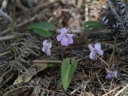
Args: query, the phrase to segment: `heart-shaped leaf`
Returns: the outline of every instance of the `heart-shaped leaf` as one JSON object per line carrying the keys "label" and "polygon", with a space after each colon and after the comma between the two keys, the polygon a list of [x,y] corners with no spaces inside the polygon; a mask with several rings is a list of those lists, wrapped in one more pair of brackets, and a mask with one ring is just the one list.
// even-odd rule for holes
{"label": "heart-shaped leaf", "polygon": [[30,28],[27,29],[32,29],[33,31],[39,35],[46,37],[49,37],[53,34],[48,31],[48,30],[52,31],[56,28],[55,27],[52,23],[44,22],[39,22],[41,23],[36,23],[28,27]]}
{"label": "heart-shaped leaf", "polygon": [[70,58],[67,58],[63,60],[61,68],[61,77],[64,90],[66,91],[71,81],[73,74],[76,69],[77,65],[77,61],[73,58],[71,60],[71,65],[70,62]]}
{"label": "heart-shaped leaf", "polygon": [[88,29],[101,28],[102,28],[103,25],[101,25],[103,24],[97,21],[88,21],[83,24],[84,28],[88,30]]}

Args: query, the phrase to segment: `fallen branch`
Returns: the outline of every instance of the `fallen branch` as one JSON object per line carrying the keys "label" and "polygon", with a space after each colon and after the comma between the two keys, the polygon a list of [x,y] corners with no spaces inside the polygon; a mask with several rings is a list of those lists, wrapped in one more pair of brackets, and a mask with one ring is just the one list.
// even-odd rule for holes
{"label": "fallen branch", "polygon": [[[113,31],[112,33],[110,29],[98,29],[92,30],[78,29],[71,29],[72,33],[75,34],[85,34],[83,33],[90,34],[109,34],[113,33]],[[56,29],[56,31],[55,29],[56,33],[60,33],[60,29]],[[128,33],[128,31],[125,32]]]}
{"label": "fallen branch", "polygon": [[12,51],[5,51],[7,52],[0,53],[0,57],[7,54],[11,52]]}
{"label": "fallen branch", "polygon": [[[15,35],[12,35],[8,36],[4,36],[0,37],[0,41],[4,41],[11,40],[17,38]],[[23,34],[17,33],[20,37],[27,35],[29,34],[27,33],[21,33]]]}
{"label": "fallen branch", "polygon": [[36,63],[53,63],[56,64],[54,63],[59,64],[63,62],[61,61],[49,60],[35,60],[31,62]]}

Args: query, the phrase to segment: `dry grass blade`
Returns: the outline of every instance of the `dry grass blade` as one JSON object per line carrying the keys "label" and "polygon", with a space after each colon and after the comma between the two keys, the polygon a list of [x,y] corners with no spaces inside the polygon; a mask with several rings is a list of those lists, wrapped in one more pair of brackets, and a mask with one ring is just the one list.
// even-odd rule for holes
{"label": "dry grass blade", "polygon": [[[32,35],[31,35],[26,38],[28,39],[22,38],[19,42],[15,42],[11,45],[16,51],[15,57],[16,56],[14,61],[12,61],[12,67],[10,68],[13,68],[15,66],[16,67],[17,65],[17,69],[19,67],[22,69],[24,69],[23,65],[24,66],[25,66],[24,63],[28,64],[30,63],[26,61],[26,57],[30,55],[31,54],[32,56],[32,54],[36,56],[39,56],[40,54],[39,49],[41,48],[37,46],[37,42],[38,44],[39,42],[35,37],[34,39]],[[15,65],[16,64],[16,66]]]}
{"label": "dry grass blade", "polygon": [[30,88],[34,88],[36,86],[23,86],[16,88],[6,92],[3,96],[7,96],[13,94],[11,95],[15,94],[16,95],[15,93],[17,93],[17,94],[22,92],[23,91],[28,90]]}
{"label": "dry grass blade", "polygon": [[2,11],[4,10],[0,9],[0,12],[3,17],[9,20],[10,24],[12,21],[12,20],[11,16],[10,16],[4,12]]}
{"label": "dry grass blade", "polygon": [[111,93],[115,91],[121,87],[119,86],[115,88],[104,94],[101,96],[107,96]]}
{"label": "dry grass blade", "polygon": [[[128,91],[127,91],[128,90],[128,84],[122,88],[121,90],[118,91],[114,96],[120,96],[121,93],[126,95],[123,95],[123,96],[128,96]],[[121,96],[122,96],[122,95]]]}

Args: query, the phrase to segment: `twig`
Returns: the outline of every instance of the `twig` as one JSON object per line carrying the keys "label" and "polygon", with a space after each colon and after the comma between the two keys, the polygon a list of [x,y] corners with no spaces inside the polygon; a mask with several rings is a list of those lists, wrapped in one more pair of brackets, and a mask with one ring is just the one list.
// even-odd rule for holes
{"label": "twig", "polygon": [[20,8],[25,11],[29,9],[27,8],[24,6],[23,7],[21,0],[16,0],[17,3]]}
{"label": "twig", "polygon": [[[42,16],[42,14],[37,14],[39,15],[36,15],[28,20],[26,20],[23,22],[15,26],[15,28],[19,27],[25,24],[34,20],[40,16]],[[8,28],[8,29],[1,32],[0,35],[3,35],[7,33],[12,29],[10,28]]]}
{"label": "twig", "polygon": [[107,95],[114,91],[120,88],[120,86],[119,86],[117,87],[112,90],[111,90],[108,92],[102,95],[103,96],[109,96]]}
{"label": "twig", "polygon": [[42,88],[39,89],[47,91],[54,93],[60,93],[52,90],[51,90],[44,88],[40,87]]}
{"label": "twig", "polygon": [[88,18],[89,16],[88,17],[89,13],[88,2],[87,4],[86,2],[85,7],[85,20],[88,21],[90,19]]}
{"label": "twig", "polygon": [[[113,79],[114,81],[113,77],[110,83],[109,91],[112,89],[113,85]],[[113,94],[115,91],[110,94],[113,96]],[[107,70],[107,69],[106,68],[106,70]]]}
{"label": "twig", "polygon": [[[111,34],[112,33],[111,30],[107,29],[100,30],[102,29],[98,30],[100,29],[96,30],[91,30],[77,29],[71,29],[73,34],[82,34],[86,33],[91,34]],[[34,17],[30,18],[30,19],[25,21],[21,23],[14,27],[16,27],[16,28],[21,26],[36,19],[37,18],[39,18],[37,17],[42,15],[40,14],[38,15],[37,15]],[[0,35],[4,35],[5,34],[11,30],[11,28],[8,28],[8,29],[1,32]],[[60,33],[60,29],[56,29],[55,31],[56,33]],[[128,33],[128,31],[125,32]]]}
{"label": "twig", "polygon": [[0,41],[4,41],[14,39],[16,37],[13,35],[8,36],[0,37]]}
{"label": "twig", "polygon": [[7,96],[9,93],[22,88],[22,89],[27,88],[34,88],[36,86],[23,86],[16,88],[9,91],[4,94],[3,96]]}
{"label": "twig", "polygon": [[[17,37],[15,35],[12,35],[8,36],[0,37],[0,41],[3,41],[15,39]],[[24,33],[22,34],[16,33],[20,36],[24,36],[29,34],[28,33]]]}
{"label": "twig", "polygon": [[0,12],[2,16],[9,20],[10,23],[12,23],[12,19],[9,15],[2,11],[2,9],[0,9]]}
{"label": "twig", "polygon": [[71,92],[71,96],[73,94],[81,88],[79,87],[75,89]]}
{"label": "twig", "polygon": [[40,5],[33,8],[32,9],[35,14],[40,8],[42,8],[44,6],[48,6],[50,4],[61,0],[51,0],[51,2],[44,3]]}
{"label": "twig", "polygon": [[[110,29],[99,29],[101,30],[97,29],[98,30],[94,29],[96,30],[91,30],[77,29],[70,29],[72,30],[72,34],[82,34],[86,33],[91,34],[111,34],[112,33]],[[60,33],[60,29],[56,29],[56,31],[55,29],[56,33]],[[128,33],[128,31],[125,32]]]}
{"label": "twig", "polygon": [[1,63],[0,68],[7,65],[8,64],[2,64]]}
{"label": "twig", "polygon": [[97,73],[96,76],[96,77],[102,88],[105,93],[106,93],[106,90],[98,77]]}
{"label": "twig", "polygon": [[128,88],[128,84],[121,89],[121,90],[117,92],[114,96],[119,96],[119,94],[120,94],[125,90]]}
{"label": "twig", "polygon": [[17,61],[21,58],[24,53],[24,52],[26,49],[27,46],[28,48],[28,46],[30,43],[31,42],[36,39],[34,38],[36,37],[32,38],[29,42],[27,42],[26,46],[25,45],[21,53],[14,61],[11,66],[11,70],[12,70]]}
{"label": "twig", "polygon": [[112,37],[114,38],[114,42],[113,51],[111,55],[110,62],[110,63],[114,64],[115,59],[114,61],[115,58],[114,57],[116,46],[116,39],[117,35],[116,33],[116,37]]}
{"label": "twig", "polygon": [[54,63],[59,64],[63,62],[61,61],[49,60],[35,60],[31,62],[36,63],[53,63],[56,64]]}
{"label": "twig", "polygon": [[7,51],[3,53],[0,53],[0,57],[7,54],[11,52],[12,51]]}
{"label": "twig", "polygon": [[80,9],[83,3],[83,0],[78,0],[77,7],[79,9]]}
{"label": "twig", "polygon": [[14,75],[15,74],[11,74],[11,76],[4,81],[0,86],[0,88],[8,82]]}
{"label": "twig", "polygon": [[96,57],[99,58],[103,63],[107,65],[108,69],[109,67],[108,63],[106,63],[103,59],[98,56]]}
{"label": "twig", "polygon": [[[28,13],[26,14],[31,13],[36,13],[39,9],[43,7],[48,6],[53,3],[55,2],[59,2],[61,0],[50,0],[50,2],[43,3],[34,7],[27,9],[26,10],[25,5],[23,9],[23,4],[21,8],[24,10],[22,11],[21,11],[15,14],[19,14]],[[17,3],[18,3],[18,2],[17,1]]]}

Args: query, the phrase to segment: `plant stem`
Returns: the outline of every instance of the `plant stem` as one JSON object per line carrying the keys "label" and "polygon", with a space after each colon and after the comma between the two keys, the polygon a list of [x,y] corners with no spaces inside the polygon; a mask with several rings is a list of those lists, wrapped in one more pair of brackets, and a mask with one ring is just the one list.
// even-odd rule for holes
{"label": "plant stem", "polygon": [[98,56],[96,57],[99,58],[102,62],[108,66],[108,69],[110,67],[109,64],[106,63],[103,59]]}
{"label": "plant stem", "polygon": [[116,46],[116,41],[117,33],[115,38],[114,36],[114,42],[113,53],[113,59],[112,64],[114,64],[114,57]]}
{"label": "plant stem", "polygon": [[11,30],[12,34],[15,30],[15,19],[16,7],[16,0],[14,0],[14,4],[13,11],[13,18]]}
{"label": "plant stem", "polygon": [[71,61],[72,55],[72,45],[70,45],[70,64],[72,64],[72,59]]}

